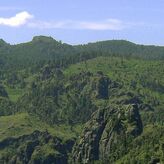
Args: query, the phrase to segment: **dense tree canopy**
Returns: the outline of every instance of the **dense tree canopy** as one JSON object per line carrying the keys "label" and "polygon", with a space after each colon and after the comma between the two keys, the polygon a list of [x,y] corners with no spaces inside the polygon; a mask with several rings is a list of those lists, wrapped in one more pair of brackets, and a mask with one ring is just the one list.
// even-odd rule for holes
{"label": "dense tree canopy", "polygon": [[164,138],[163,134],[164,124],[164,47],[138,45],[124,40],[116,41],[116,40],[91,43],[84,45],[73,46],[59,42],[50,37],[39,36],[34,38],[31,42],[14,45],[10,45],[0,39],[0,163],[43,163],[47,162],[52,163],[55,161],[58,163],[89,163],[94,161],[98,163],[137,163],[164,163]]}

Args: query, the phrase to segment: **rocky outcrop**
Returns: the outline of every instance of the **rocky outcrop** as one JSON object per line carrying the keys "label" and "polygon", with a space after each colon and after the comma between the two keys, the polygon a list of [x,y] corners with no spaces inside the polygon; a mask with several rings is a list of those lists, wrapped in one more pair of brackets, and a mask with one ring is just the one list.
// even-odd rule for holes
{"label": "rocky outcrop", "polygon": [[88,163],[89,161],[98,159],[99,151],[99,142],[101,138],[101,136],[105,127],[106,123],[105,119],[104,118],[105,115],[104,110],[100,110],[94,114],[91,121],[89,121],[84,129],[83,134],[83,135],[79,141],[74,147],[73,152],[73,160],[75,163],[78,162]]}
{"label": "rocky outcrop", "polygon": [[0,84],[0,97],[8,97],[8,95],[4,87]]}
{"label": "rocky outcrop", "polygon": [[137,106],[133,105],[125,105],[120,107],[112,108],[100,109],[93,114],[91,119],[86,125],[81,137],[80,138],[75,145],[73,149],[72,155],[73,163],[89,163],[92,161],[97,160],[101,160],[108,163],[112,163],[120,157],[126,154],[127,149],[127,145],[131,142],[132,139],[142,133],[143,128],[142,127],[142,121],[141,121],[139,112]]}
{"label": "rocky outcrop", "polygon": [[102,99],[107,99],[109,95],[108,91],[108,87],[110,83],[110,81],[108,77],[104,75],[103,74],[102,72],[98,72],[97,75],[97,76],[94,80],[94,82],[96,86],[97,94],[96,92],[96,97]]}
{"label": "rocky outcrop", "polygon": [[13,153],[4,153],[0,154],[0,163],[10,163],[15,164],[19,163],[26,164],[30,163],[31,164],[48,164],[54,163],[61,164],[66,164],[68,156],[67,153],[71,151],[74,142],[73,140],[69,140],[64,143],[63,144],[62,140],[56,137],[51,136],[47,131],[43,132],[38,131],[34,131],[34,132],[28,135],[24,135],[17,138],[8,138],[0,142],[0,151],[3,150],[9,152],[11,151]]}

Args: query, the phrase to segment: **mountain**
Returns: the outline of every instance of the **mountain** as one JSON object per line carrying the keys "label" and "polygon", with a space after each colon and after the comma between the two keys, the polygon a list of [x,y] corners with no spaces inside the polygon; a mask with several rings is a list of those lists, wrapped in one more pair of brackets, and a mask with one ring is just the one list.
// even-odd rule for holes
{"label": "mountain", "polygon": [[104,54],[109,55],[109,54],[113,54],[117,56],[125,56],[142,58],[147,59],[164,59],[164,47],[156,46],[148,46],[135,44],[131,42],[123,40],[111,40],[107,41],[102,41],[94,43],[89,43],[85,45],[80,46],[76,46],[77,49],[80,49],[85,52],[86,51],[92,51],[96,53]]}
{"label": "mountain", "polygon": [[36,36],[38,37],[34,37],[33,40],[29,42],[16,45],[10,45],[6,44],[3,42],[1,48],[0,46],[0,50],[4,53],[0,55],[0,59],[4,57],[5,57],[4,64],[1,66],[4,66],[8,68],[15,68],[13,69],[28,67],[38,63],[38,62],[42,61],[42,62],[50,60],[54,60],[64,55],[74,52],[74,48],[70,45],[66,44],[63,44],[57,41],[50,37],[40,36]]}
{"label": "mountain", "polygon": [[73,46],[59,42],[50,37],[38,36],[29,42],[16,45],[11,45],[2,40],[0,42],[0,116],[0,163],[43,164],[49,163],[64,164],[80,163],[84,164],[88,163],[115,163],[121,164],[164,163],[164,82],[163,47],[138,45],[133,43],[121,40],[116,41],[114,40]]}
{"label": "mountain", "polygon": [[74,46],[57,41],[51,37],[41,36],[35,36],[32,40],[32,41],[15,45],[11,45],[7,43],[1,39],[0,42],[0,66],[1,68],[5,67],[5,69],[8,68],[12,68],[14,69],[27,67],[32,66],[32,65],[42,61],[42,63],[47,62],[45,61],[57,60],[62,57],[67,58],[70,56],[74,58],[78,58],[78,62],[84,58],[93,58],[100,55],[105,56],[112,56],[110,55],[119,56],[136,57],[140,58],[149,59],[164,59],[164,47],[156,46],[151,46],[139,45],[123,40],[116,40],[104,41],[93,43],[89,43],[85,45],[80,45]]}

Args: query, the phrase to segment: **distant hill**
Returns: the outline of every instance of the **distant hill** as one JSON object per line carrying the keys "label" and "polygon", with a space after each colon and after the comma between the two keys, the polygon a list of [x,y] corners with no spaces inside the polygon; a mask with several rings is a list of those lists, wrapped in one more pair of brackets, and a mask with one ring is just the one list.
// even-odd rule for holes
{"label": "distant hill", "polygon": [[164,47],[159,46],[155,46],[151,45],[152,46],[141,45],[135,44],[131,42],[123,40],[109,40],[107,41],[102,41],[94,43],[89,43],[84,45],[80,45],[76,46],[77,49],[81,49],[81,51],[91,51],[102,54],[113,54],[117,56],[129,56],[142,58],[147,59],[164,59]]}
{"label": "distant hill", "polygon": [[114,40],[104,41],[93,43],[89,43],[84,45],[80,45],[74,46],[57,41],[51,37],[41,36],[35,36],[32,40],[32,41],[15,45],[11,45],[7,43],[3,40],[1,38],[0,43],[0,68],[7,68],[9,67],[13,69],[20,68],[28,67],[36,63],[53,60],[58,60],[59,58],[72,56],[77,59],[75,60],[77,61],[81,60],[81,56],[85,56],[85,59],[92,58],[99,56],[113,56],[134,57],[146,59],[164,59],[164,47],[156,46],[151,46],[139,45],[123,40]]}
{"label": "distant hill", "polygon": [[13,65],[14,69],[16,67],[21,67],[29,66],[40,61],[48,60],[52,60],[59,57],[60,56],[72,53],[73,51],[74,53],[74,49],[71,45],[65,44],[63,44],[57,41],[50,37],[40,36],[36,36],[38,37],[34,37],[32,41],[15,45],[10,45],[6,43],[2,40],[0,42],[0,61],[1,65],[8,67],[9,65],[10,69]]}

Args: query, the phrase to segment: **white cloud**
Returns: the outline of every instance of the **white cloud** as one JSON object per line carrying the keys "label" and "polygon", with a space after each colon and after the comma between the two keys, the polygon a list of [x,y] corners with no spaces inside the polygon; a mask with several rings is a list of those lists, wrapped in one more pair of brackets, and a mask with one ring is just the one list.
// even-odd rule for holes
{"label": "white cloud", "polygon": [[124,25],[122,21],[115,19],[108,19],[108,20],[101,22],[80,22],[79,24],[79,28],[85,29],[96,30],[120,30],[124,28]]}
{"label": "white cloud", "polygon": [[45,29],[68,29],[87,30],[95,30],[99,31],[108,30],[116,31],[117,30],[123,30],[123,29],[139,25],[139,23],[134,23],[124,22],[118,19],[110,19],[99,21],[80,21],[72,20],[54,21],[45,21],[33,19],[31,18],[35,17],[26,11],[24,11],[19,13],[18,12],[15,16],[8,18],[0,17],[0,25],[8,26],[13,27],[19,27],[23,25],[25,25],[30,28]]}
{"label": "white cloud", "polygon": [[106,20],[97,22],[99,21],[75,21],[71,20],[59,21],[48,21],[50,22],[42,21],[35,21],[28,23],[28,26],[33,28],[48,29],[74,29],[91,30],[123,30],[121,29],[125,28],[125,24],[121,21],[116,19],[110,19]]}
{"label": "white cloud", "polygon": [[18,13],[13,17],[7,18],[0,17],[0,25],[2,25],[14,27],[18,27],[27,23],[29,19],[33,18],[33,15],[32,15],[25,11]]}

